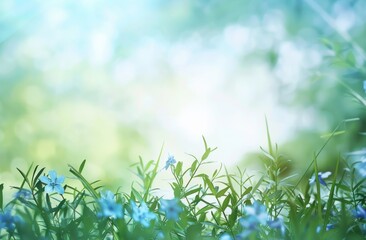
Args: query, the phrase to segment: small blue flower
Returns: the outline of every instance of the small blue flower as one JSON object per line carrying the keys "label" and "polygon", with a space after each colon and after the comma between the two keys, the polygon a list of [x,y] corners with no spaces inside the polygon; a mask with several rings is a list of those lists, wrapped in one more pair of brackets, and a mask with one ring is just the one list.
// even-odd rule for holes
{"label": "small blue flower", "polygon": [[175,158],[173,157],[175,156],[169,155],[168,160],[167,160],[164,168],[165,168],[166,171],[170,166],[175,164],[176,162]]}
{"label": "small blue flower", "polygon": [[286,231],[285,225],[283,219],[284,218],[279,217],[274,220],[271,220],[267,221],[267,223],[270,228],[279,229],[280,229],[282,235],[285,235],[285,231]]}
{"label": "small blue flower", "polygon": [[335,229],[335,225],[333,224],[327,224],[326,227],[326,231],[328,231],[332,229]]}
{"label": "small blue flower", "polygon": [[32,199],[32,192],[30,190],[26,189],[20,189],[14,194],[14,198],[19,199],[28,200]]}
{"label": "small blue flower", "polygon": [[134,220],[134,221],[139,223],[145,227],[149,227],[150,225],[150,221],[156,219],[156,215],[154,213],[150,212],[145,202],[142,202],[140,206],[138,207],[134,201],[131,201],[132,213],[132,217]]}
{"label": "small blue flower", "polygon": [[251,205],[253,206],[245,206],[244,209],[245,214],[249,217],[255,217],[256,222],[260,224],[265,224],[268,218],[268,214],[267,213],[266,208],[264,205],[257,201],[253,201],[255,202]]}
{"label": "small blue flower", "polygon": [[[327,178],[331,175],[331,172],[327,171],[329,172],[318,172],[318,175],[319,183],[325,186],[326,186],[326,182],[323,180]],[[309,184],[311,185],[315,183],[316,181],[314,174],[309,180]]]}
{"label": "small blue flower", "polygon": [[21,222],[21,218],[18,216],[16,216],[12,215],[10,210],[8,210],[3,213],[0,213],[0,231],[1,229],[5,229],[9,232],[7,233],[13,234],[15,230],[16,226],[16,224]]}
{"label": "small blue flower", "polygon": [[355,218],[366,219],[366,210],[359,204],[353,212],[353,214]]}
{"label": "small blue flower", "polygon": [[45,184],[46,184],[45,188],[45,192],[47,193],[51,193],[56,192],[59,194],[64,194],[64,189],[61,184],[64,182],[65,178],[66,177],[62,176],[57,177],[57,175],[56,171],[52,170],[50,171],[49,172],[49,177],[43,176],[40,177],[40,181]]}
{"label": "small blue flower", "polygon": [[101,194],[101,197],[98,201],[100,205],[101,209],[101,212],[99,213],[98,214],[99,217],[109,217],[113,219],[120,218],[124,217],[123,216],[123,210],[122,205],[115,202],[114,198],[114,194],[110,191],[107,191]]}
{"label": "small blue flower", "polygon": [[160,209],[164,212],[167,219],[178,221],[179,215],[183,210],[181,206],[179,204],[179,200],[174,198],[175,199],[167,200],[162,199],[160,202],[161,204]]}
{"label": "small blue flower", "polygon": [[160,231],[156,236],[156,238],[154,239],[158,240],[162,240],[166,239],[163,232]]}
{"label": "small blue flower", "polygon": [[[333,224],[327,224],[326,227],[326,229],[324,230],[328,231],[335,228],[335,225]],[[320,233],[321,229],[322,229],[321,226],[318,226],[316,230],[317,233]]]}
{"label": "small blue flower", "polygon": [[226,233],[225,233],[221,235],[219,239],[220,240],[233,240],[232,236],[230,234]]}
{"label": "small blue flower", "polygon": [[366,93],[366,80],[364,80],[363,83],[363,89]]}
{"label": "small blue flower", "polygon": [[248,206],[244,207],[244,210],[245,216],[239,219],[239,224],[243,227],[243,231],[239,234],[238,238],[245,238],[258,228],[258,226],[262,224],[262,225],[266,224],[266,223],[268,219],[268,213],[267,215],[266,207],[260,203],[256,201],[255,201],[252,206]]}

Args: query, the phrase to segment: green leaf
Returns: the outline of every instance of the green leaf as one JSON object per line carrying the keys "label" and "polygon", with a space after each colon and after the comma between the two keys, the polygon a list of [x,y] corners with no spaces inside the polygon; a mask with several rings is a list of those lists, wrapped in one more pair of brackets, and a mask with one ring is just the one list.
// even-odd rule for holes
{"label": "green leaf", "polygon": [[224,200],[222,204],[222,211],[226,211],[225,210],[227,207],[229,203],[231,198],[231,194],[229,193]]}
{"label": "green leaf", "polygon": [[238,214],[238,210],[237,208],[233,208],[232,211],[232,212],[229,216],[229,227],[231,228],[235,225],[237,218]]}
{"label": "green leaf", "polygon": [[250,193],[253,188],[251,186],[247,188],[243,193],[242,197]]}
{"label": "green leaf", "polygon": [[178,162],[175,169],[175,173],[178,177],[180,175],[182,168],[183,163],[180,161],[178,161]]}
{"label": "green leaf", "polygon": [[[45,168],[41,168],[43,169],[39,170],[37,174],[33,174],[32,179],[32,186],[34,187],[36,185],[39,180],[39,178],[42,174],[44,172]],[[36,170],[38,166],[36,166],[35,170]]]}
{"label": "green leaf", "polygon": [[272,157],[274,154],[272,145],[271,140],[269,129],[268,122],[267,123],[267,119],[265,116],[266,129],[267,137],[268,145],[269,153]]}
{"label": "green leaf", "polygon": [[226,192],[230,187],[227,187],[219,191],[216,195],[217,198],[219,198],[225,194]]}
{"label": "green leaf", "polygon": [[211,205],[206,205],[206,206],[200,209],[196,214],[196,215],[200,215],[200,214],[204,213],[213,208],[213,206]]}
{"label": "green leaf", "polygon": [[204,212],[200,215],[200,216],[198,220],[200,222],[204,222],[205,218],[206,218],[206,214],[208,213]]}
{"label": "green leaf", "polygon": [[192,164],[190,170],[190,175],[191,177],[194,173],[196,169],[198,162],[196,159]]}
{"label": "green leaf", "polygon": [[187,228],[186,237],[186,239],[201,239],[201,233],[203,229],[203,228],[202,224],[198,224],[200,223],[192,225]]}
{"label": "green leaf", "polygon": [[141,202],[143,201],[143,197],[141,195],[136,189],[132,187],[131,191],[132,191],[134,195],[140,203]]}
{"label": "green leaf", "polygon": [[77,177],[84,187],[95,199],[97,199],[99,198],[99,194],[96,191],[91,185],[84,177],[84,176],[73,167],[69,165],[70,169],[69,171],[75,176]]}
{"label": "green leaf", "polygon": [[58,206],[53,209],[52,212],[54,212],[55,215],[59,212],[65,203],[66,201],[66,199],[63,199],[58,205]]}
{"label": "green leaf", "polygon": [[216,195],[217,193],[216,189],[211,181],[207,175],[204,175],[203,179],[204,181],[207,185],[212,193],[212,194]]}
{"label": "green leaf", "polygon": [[49,194],[46,194],[46,201],[49,211],[52,212],[52,207],[50,199]]}
{"label": "green leaf", "polygon": [[[23,183],[26,182],[30,188],[31,186],[31,185],[28,179],[29,170],[31,169],[29,169],[27,172],[27,174],[25,174],[18,168],[16,168],[20,173],[22,175],[23,179]],[[21,188],[22,188],[24,184],[22,184]]]}
{"label": "green leaf", "polygon": [[79,173],[82,173],[83,170],[86,162],[86,160],[83,160],[79,167]]}
{"label": "green leaf", "polygon": [[208,146],[205,138],[203,137],[205,136],[202,136],[204,143],[205,150],[209,149],[208,148]]}
{"label": "green leaf", "polygon": [[201,159],[202,161],[208,158],[209,154],[211,153],[211,149],[209,148],[207,148],[205,152],[202,156]]}
{"label": "green leaf", "polygon": [[195,188],[186,192],[187,193],[184,193],[183,197],[186,197],[191,195],[195,193],[200,191],[201,189],[201,187],[196,187],[198,188]]}

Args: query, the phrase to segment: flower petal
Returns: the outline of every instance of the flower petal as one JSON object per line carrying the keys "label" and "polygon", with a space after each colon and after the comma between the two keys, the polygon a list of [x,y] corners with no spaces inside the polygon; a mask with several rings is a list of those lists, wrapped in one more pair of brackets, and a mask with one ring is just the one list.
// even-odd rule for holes
{"label": "flower petal", "polygon": [[49,176],[52,182],[55,182],[57,177],[57,175],[56,171],[52,170],[50,171],[49,172]]}
{"label": "flower petal", "polygon": [[56,178],[55,183],[58,184],[62,184],[64,182],[65,178],[64,176],[60,176]]}
{"label": "flower petal", "polygon": [[60,185],[56,185],[54,188],[54,190],[58,193],[62,195],[63,193],[64,195],[64,188]]}
{"label": "flower petal", "polygon": [[324,173],[320,172],[319,171],[319,175],[322,176],[320,177],[324,179],[329,177],[331,175],[331,171],[330,173],[329,171]]}
{"label": "flower petal", "polygon": [[46,185],[45,188],[45,192],[47,193],[51,193],[55,190],[54,189],[51,185]]}
{"label": "flower petal", "polygon": [[45,176],[41,176],[39,179],[42,183],[46,184],[50,184],[51,182],[49,178]]}

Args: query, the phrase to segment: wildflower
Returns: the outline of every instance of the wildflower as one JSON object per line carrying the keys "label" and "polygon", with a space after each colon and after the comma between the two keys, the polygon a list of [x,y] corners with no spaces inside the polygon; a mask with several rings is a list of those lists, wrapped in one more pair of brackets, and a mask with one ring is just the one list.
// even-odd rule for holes
{"label": "wildflower", "polygon": [[132,213],[132,218],[133,218],[135,222],[139,222],[141,224],[145,227],[149,227],[150,225],[150,221],[154,219],[156,219],[156,215],[154,213],[150,212],[145,202],[142,202],[140,206],[138,207],[134,201],[131,201]]}
{"label": "wildflower", "polygon": [[64,182],[65,177],[63,176],[61,176],[57,177],[57,175],[56,171],[52,170],[50,171],[49,172],[49,177],[43,176],[40,177],[40,181],[45,184],[46,184],[45,188],[45,192],[47,193],[51,193],[56,192],[60,194],[64,194],[64,189],[61,184]]}
{"label": "wildflower", "polygon": [[244,207],[244,211],[248,217],[255,217],[256,222],[261,224],[265,224],[267,220],[268,216],[266,211],[266,207],[259,202],[255,201],[252,206],[248,206]]}
{"label": "wildflower", "polygon": [[168,160],[167,160],[164,168],[165,168],[166,171],[170,166],[175,164],[176,162],[175,158],[173,157],[175,156],[169,155]]}
{"label": "wildflower", "polygon": [[[325,186],[326,186],[326,182],[323,180],[327,178],[331,175],[331,172],[327,171],[329,172],[318,172],[318,177],[319,183]],[[314,184],[316,180],[314,174],[309,180],[309,184],[311,185]]]}
{"label": "wildflower", "polygon": [[[327,224],[326,227],[326,229],[324,230],[328,231],[335,228],[335,225],[333,224]],[[321,226],[318,226],[316,230],[317,233],[320,233],[321,229]]]}
{"label": "wildflower", "polygon": [[283,218],[279,217],[274,220],[271,220],[267,221],[267,223],[270,228],[279,229],[280,229],[282,235],[285,235],[285,231],[286,231],[285,225],[283,221]]}
{"label": "wildflower", "polygon": [[239,221],[240,225],[244,228],[242,232],[239,234],[239,238],[245,238],[251,234],[251,233],[257,229],[260,224],[264,224],[267,222],[268,216],[267,212],[266,211],[266,207],[260,203],[256,201],[255,201],[252,206],[246,206],[244,209],[246,216],[239,219]]}
{"label": "wildflower", "polygon": [[123,210],[122,205],[119,204],[115,202],[114,198],[114,194],[110,191],[107,191],[101,194],[101,199],[98,200],[99,203],[101,208],[101,212],[98,215],[98,216],[103,217],[110,217],[114,219],[123,217]]}
{"label": "wildflower", "polygon": [[363,83],[363,89],[366,93],[366,80],[364,80]]}
{"label": "wildflower", "polygon": [[162,240],[166,239],[163,232],[160,231],[156,236],[155,240],[156,239],[158,240]]}
{"label": "wildflower", "polygon": [[326,231],[328,231],[335,228],[335,225],[333,224],[327,224],[326,227]]}
{"label": "wildflower", "polygon": [[358,206],[357,204],[356,210],[353,211],[353,214],[355,218],[366,219],[366,210],[359,204]]}
{"label": "wildflower", "polygon": [[30,190],[26,189],[20,189],[14,194],[14,198],[18,199],[29,200],[32,198],[32,192]]}
{"label": "wildflower", "polygon": [[166,218],[172,220],[178,220],[179,216],[179,215],[183,210],[181,206],[179,206],[179,200],[174,198],[174,199],[169,200],[165,200],[163,199],[159,202],[161,202],[160,210],[164,211]]}
{"label": "wildflower", "polygon": [[20,222],[21,221],[20,217],[12,215],[9,209],[3,213],[0,213],[0,231],[1,229],[5,229],[9,232],[7,233],[13,234],[15,230],[16,226],[16,224]]}
{"label": "wildflower", "polygon": [[220,240],[232,240],[233,239],[230,234],[226,233],[225,233],[221,235],[219,239]]}

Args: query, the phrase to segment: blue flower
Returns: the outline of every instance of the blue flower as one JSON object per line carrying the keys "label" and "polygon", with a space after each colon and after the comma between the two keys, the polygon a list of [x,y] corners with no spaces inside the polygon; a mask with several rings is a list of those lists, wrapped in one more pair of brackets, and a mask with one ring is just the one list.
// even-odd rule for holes
{"label": "blue flower", "polygon": [[10,210],[8,210],[3,213],[0,213],[0,230],[2,229],[6,229],[10,234],[14,233],[16,226],[16,224],[21,222],[21,218],[19,216],[15,216],[11,214]]}
{"label": "blue flower", "polygon": [[165,168],[166,171],[170,166],[175,164],[176,162],[175,158],[173,157],[175,156],[169,155],[168,160],[167,160],[164,168]]}
{"label": "blue flower", "polygon": [[[326,186],[326,182],[323,180],[327,178],[331,175],[331,172],[327,171],[329,172],[318,172],[318,175],[319,183],[325,186]],[[316,181],[314,174],[309,180],[309,184],[311,185],[315,183]]]}
{"label": "blue flower", "polygon": [[266,223],[268,219],[268,215],[266,209],[266,207],[260,203],[256,201],[255,201],[252,206],[248,206],[244,207],[244,210],[245,216],[239,219],[239,221],[240,225],[244,228],[242,232],[240,233],[238,237],[241,238],[245,238],[258,228],[258,226],[262,224],[266,224]]}
{"label": "blue flower", "polygon": [[45,192],[47,193],[51,193],[56,192],[60,194],[64,194],[64,189],[61,184],[64,182],[65,178],[66,177],[62,176],[57,177],[57,175],[56,171],[52,170],[50,171],[49,172],[49,177],[43,176],[40,177],[40,181],[45,184],[46,184],[45,188]]}
{"label": "blue flower", "polygon": [[156,238],[154,239],[158,240],[162,240],[166,239],[163,232],[160,231],[156,236]]}
{"label": "blue flower", "polygon": [[20,189],[14,194],[14,198],[19,199],[28,200],[32,199],[32,192],[30,190],[26,189]]}
{"label": "blue flower", "polygon": [[183,210],[181,206],[179,204],[179,200],[174,198],[175,199],[167,200],[162,199],[160,202],[161,204],[160,209],[164,212],[167,219],[178,221],[179,215]]}
{"label": "blue flower", "polygon": [[282,235],[285,235],[285,231],[286,231],[285,225],[283,221],[283,218],[279,217],[274,220],[271,220],[267,221],[268,226],[271,228],[276,229],[280,229]]}
{"label": "blue flower", "polygon": [[100,205],[101,209],[101,212],[99,213],[98,214],[99,217],[109,217],[114,219],[123,217],[123,210],[122,205],[115,202],[114,198],[114,194],[110,191],[107,191],[101,194],[101,198],[98,201]]}
{"label": "blue flower", "polygon": [[[328,231],[335,228],[335,225],[333,224],[327,224],[326,227],[326,229],[324,230]],[[316,230],[317,233],[320,233],[321,229],[321,226],[318,226]]]}
{"label": "blue flower", "polygon": [[333,224],[327,224],[326,227],[326,231],[328,231],[332,229],[335,229],[335,225]]}
{"label": "blue flower", "polygon": [[366,80],[364,80],[363,83],[363,89],[366,93]]}
{"label": "blue flower", "polygon": [[154,213],[150,212],[145,202],[142,202],[140,206],[138,207],[134,201],[131,201],[132,213],[132,218],[133,218],[135,222],[137,222],[141,224],[145,227],[149,227],[150,225],[150,221],[156,219],[156,215]]}
{"label": "blue flower", "polygon": [[353,212],[353,214],[355,218],[366,219],[366,210],[359,204]]}
{"label": "blue flower", "polygon": [[265,224],[268,218],[268,214],[267,213],[266,208],[264,205],[257,201],[253,201],[255,202],[251,205],[253,206],[245,206],[244,209],[244,213],[249,217],[255,217],[256,222],[261,224]]}
{"label": "blue flower", "polygon": [[226,233],[225,233],[221,235],[219,239],[220,240],[233,240],[233,239],[230,234]]}

